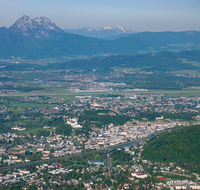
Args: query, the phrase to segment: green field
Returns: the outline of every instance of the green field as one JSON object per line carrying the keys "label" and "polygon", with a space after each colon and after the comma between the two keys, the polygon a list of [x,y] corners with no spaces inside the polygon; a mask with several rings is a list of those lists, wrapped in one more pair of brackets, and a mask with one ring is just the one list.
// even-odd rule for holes
{"label": "green field", "polygon": [[54,132],[56,130],[52,129],[48,129],[40,128],[37,128],[29,130],[21,131],[18,133],[23,135],[26,134],[26,133],[30,135],[30,134],[37,135],[38,131],[41,130],[45,130],[50,132]]}
{"label": "green field", "polygon": [[16,152],[18,152],[18,153],[22,150],[18,148],[13,148],[15,149],[11,149],[9,152],[11,153]]}
{"label": "green field", "polygon": [[21,100],[21,102],[17,100],[13,101],[14,100],[0,100],[0,102],[7,106],[11,108],[20,107],[28,108],[37,107],[50,107],[53,105],[46,103],[42,104],[44,103],[27,102],[22,102]]}

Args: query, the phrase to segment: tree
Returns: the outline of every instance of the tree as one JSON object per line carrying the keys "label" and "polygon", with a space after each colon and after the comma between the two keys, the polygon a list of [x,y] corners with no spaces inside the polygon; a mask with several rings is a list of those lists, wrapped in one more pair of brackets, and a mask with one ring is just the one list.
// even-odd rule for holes
{"label": "tree", "polygon": [[68,124],[62,124],[56,128],[56,134],[61,134],[67,136],[71,135],[72,130],[72,126]]}

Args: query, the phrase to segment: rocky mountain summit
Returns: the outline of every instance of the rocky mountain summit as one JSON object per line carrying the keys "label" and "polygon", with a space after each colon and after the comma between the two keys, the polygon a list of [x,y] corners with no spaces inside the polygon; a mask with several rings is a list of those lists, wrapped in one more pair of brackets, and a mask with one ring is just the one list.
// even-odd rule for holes
{"label": "rocky mountain summit", "polygon": [[43,17],[36,17],[35,19],[31,19],[31,18],[25,15],[24,16],[17,20],[13,25],[9,27],[9,29],[15,32],[19,32],[26,36],[38,38],[48,38],[57,33],[65,33],[65,32],[54,24],[49,18]]}
{"label": "rocky mountain summit", "polygon": [[132,30],[128,30],[122,27],[122,26],[115,27],[105,26],[107,27],[97,28],[93,28],[87,27],[71,29],[64,29],[66,32],[75,34],[82,35],[90,37],[100,38],[101,39],[114,39],[116,38],[125,36],[134,32]]}

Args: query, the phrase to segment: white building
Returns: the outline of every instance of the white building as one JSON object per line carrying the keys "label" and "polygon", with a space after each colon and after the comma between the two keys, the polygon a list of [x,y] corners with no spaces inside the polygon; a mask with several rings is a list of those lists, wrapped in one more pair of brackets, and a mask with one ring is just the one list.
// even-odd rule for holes
{"label": "white building", "polygon": [[67,124],[69,124],[74,128],[81,128],[83,127],[79,124],[78,123],[78,118],[71,118],[67,119]]}
{"label": "white building", "polygon": [[149,174],[145,174],[132,172],[131,174],[133,178],[134,177],[135,177],[143,179],[148,177]]}

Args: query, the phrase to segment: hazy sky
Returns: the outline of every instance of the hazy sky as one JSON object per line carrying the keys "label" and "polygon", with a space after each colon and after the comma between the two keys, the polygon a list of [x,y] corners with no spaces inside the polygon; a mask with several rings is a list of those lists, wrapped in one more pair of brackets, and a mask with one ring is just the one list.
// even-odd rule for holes
{"label": "hazy sky", "polygon": [[192,30],[196,30],[200,31],[200,0],[0,0],[0,27],[3,26],[9,27],[11,25],[18,19],[24,15],[28,15],[32,18],[43,16],[50,18],[54,22],[63,29],[65,28],[88,27],[95,27],[93,28],[109,26],[115,27],[120,25],[128,29],[131,29],[135,31],[171,31]]}

